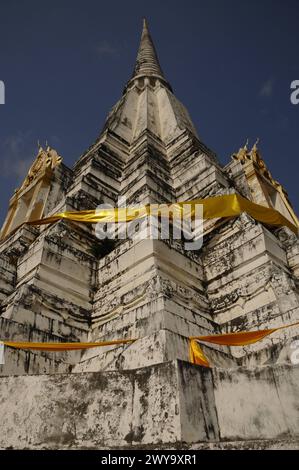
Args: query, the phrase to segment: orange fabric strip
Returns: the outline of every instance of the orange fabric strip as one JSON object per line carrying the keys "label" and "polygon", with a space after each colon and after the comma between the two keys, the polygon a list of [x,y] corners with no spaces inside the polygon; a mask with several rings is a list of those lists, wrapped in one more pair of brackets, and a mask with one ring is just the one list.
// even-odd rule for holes
{"label": "orange fabric strip", "polygon": [[124,344],[131,343],[136,341],[136,339],[121,339],[123,340],[105,341],[99,342],[81,343],[63,342],[59,343],[51,342],[47,343],[21,342],[6,341],[2,341],[5,345],[13,348],[34,350],[47,351],[53,351],[51,352],[60,351],[82,350],[86,349],[99,347],[106,346]]}
{"label": "orange fabric strip", "polygon": [[299,325],[299,322],[271,329],[260,330],[245,332],[240,332],[224,334],[206,336],[202,336],[190,337],[189,353],[190,361],[194,364],[201,365],[206,367],[210,367],[209,361],[205,356],[197,341],[199,341],[221,345],[234,346],[244,346],[255,343],[261,340],[265,337],[279,330]]}

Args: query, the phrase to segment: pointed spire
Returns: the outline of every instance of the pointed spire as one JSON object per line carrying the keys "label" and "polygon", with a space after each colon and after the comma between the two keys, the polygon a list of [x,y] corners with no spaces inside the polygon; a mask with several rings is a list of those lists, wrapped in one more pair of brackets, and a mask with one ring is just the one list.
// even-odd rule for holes
{"label": "pointed spire", "polygon": [[143,27],[140,44],[138,52],[134,71],[133,78],[139,76],[158,76],[165,80],[162,72],[154,45],[149,32],[147,23],[145,18],[143,20]]}

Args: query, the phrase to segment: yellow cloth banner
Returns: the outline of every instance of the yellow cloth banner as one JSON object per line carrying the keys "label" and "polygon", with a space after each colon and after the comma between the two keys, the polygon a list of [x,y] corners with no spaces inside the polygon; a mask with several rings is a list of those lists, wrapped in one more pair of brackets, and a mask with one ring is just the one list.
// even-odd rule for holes
{"label": "yellow cloth banner", "polygon": [[[203,219],[209,219],[227,217],[236,217],[245,211],[256,220],[274,226],[286,226],[291,229],[294,233],[298,234],[298,226],[292,223],[279,212],[272,208],[268,208],[253,202],[237,194],[217,196],[204,199],[197,199],[192,201],[180,202],[164,205],[172,209],[172,217],[181,217],[183,206],[191,205],[191,214],[195,214],[195,205],[199,204],[203,205]],[[129,221],[150,215],[151,211],[151,206],[147,205],[140,208],[119,208],[58,213],[42,219],[26,222],[31,225],[40,225],[53,223],[63,219],[85,223],[129,222]]]}
{"label": "yellow cloth banner", "polygon": [[124,339],[120,340],[84,343],[78,342],[79,343],[71,342],[51,342],[47,343],[37,342],[22,342],[6,341],[2,341],[3,344],[10,347],[20,349],[36,350],[43,351],[53,351],[51,352],[62,351],[81,350],[98,347],[106,346],[123,344],[132,343],[136,341],[136,339]]}
{"label": "yellow cloth banner", "polygon": [[[234,346],[243,346],[255,343],[261,340],[265,337],[279,330],[299,325],[299,321],[292,324],[270,329],[245,332],[244,331],[233,333],[204,336],[199,336],[189,337],[189,354],[190,362],[194,364],[206,367],[211,367],[209,360],[207,358],[203,352],[198,342],[199,341],[221,345]],[[75,343],[69,342],[54,343],[26,342],[0,341],[3,344],[12,348],[55,352],[64,351],[81,350],[105,346],[124,344],[132,343],[138,340],[138,338],[134,338],[132,339],[126,339],[86,343],[82,342]]]}
{"label": "yellow cloth banner", "polygon": [[279,330],[291,327],[299,324],[298,322],[292,324],[270,329],[261,330],[245,332],[241,331],[242,332],[205,336],[189,337],[189,354],[190,362],[194,364],[200,365],[206,367],[211,367],[209,361],[203,352],[198,343],[200,341],[208,343],[212,343],[220,345],[235,346],[243,346],[255,343],[261,340],[265,337]]}

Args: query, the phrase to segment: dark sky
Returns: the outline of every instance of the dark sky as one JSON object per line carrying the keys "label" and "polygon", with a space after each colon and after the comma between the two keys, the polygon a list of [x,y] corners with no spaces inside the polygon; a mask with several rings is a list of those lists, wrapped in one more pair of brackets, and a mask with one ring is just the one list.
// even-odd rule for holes
{"label": "dark sky", "polygon": [[187,107],[203,141],[218,154],[219,160],[224,164],[249,136],[251,145],[259,136],[262,154],[274,177],[285,186],[295,207],[299,212],[298,143],[299,105],[295,106],[290,103],[290,83],[299,77],[299,0],[186,0],[134,1],[0,0],[0,78],[6,85],[6,105],[0,105],[0,220],[6,214],[8,199],[25,174],[36,153],[38,139],[43,143],[47,140],[63,156],[65,164],[72,165],[99,134],[108,112],[121,95],[124,86],[132,72],[141,33],[142,17],[146,15],[164,73],[172,85],[176,95]]}

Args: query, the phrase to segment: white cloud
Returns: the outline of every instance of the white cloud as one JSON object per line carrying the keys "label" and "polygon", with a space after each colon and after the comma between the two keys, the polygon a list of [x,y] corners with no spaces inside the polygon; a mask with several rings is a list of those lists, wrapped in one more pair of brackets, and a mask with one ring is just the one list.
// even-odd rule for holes
{"label": "white cloud", "polygon": [[274,81],[273,79],[269,79],[263,84],[260,90],[259,95],[262,97],[271,97],[273,93],[274,85]]}
{"label": "white cloud", "polygon": [[6,138],[1,145],[0,161],[2,169],[2,176],[8,177],[16,179],[16,182],[20,182],[25,177],[28,170],[33,161],[34,157],[30,148],[31,132],[20,132],[17,134]]}
{"label": "white cloud", "polygon": [[96,50],[99,57],[107,56],[114,57],[119,55],[118,49],[107,41],[102,41],[101,43],[96,46]]}

